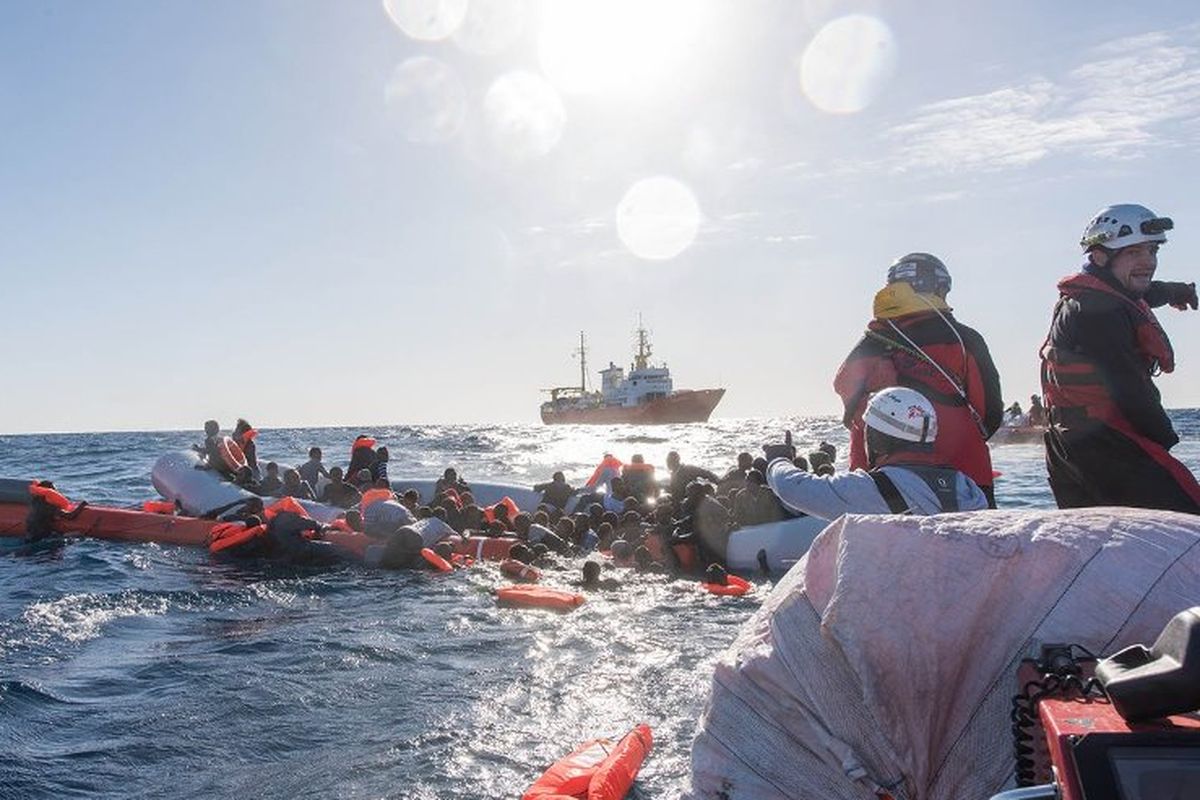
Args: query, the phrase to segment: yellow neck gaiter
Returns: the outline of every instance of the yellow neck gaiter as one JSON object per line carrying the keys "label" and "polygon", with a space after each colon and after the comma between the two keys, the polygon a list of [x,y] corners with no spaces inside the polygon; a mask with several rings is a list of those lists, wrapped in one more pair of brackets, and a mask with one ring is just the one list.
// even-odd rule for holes
{"label": "yellow neck gaiter", "polygon": [[886,286],[874,296],[873,312],[876,319],[889,319],[920,312],[926,312],[934,309],[945,312],[952,310],[941,297],[933,294],[917,294],[909,283],[898,282]]}

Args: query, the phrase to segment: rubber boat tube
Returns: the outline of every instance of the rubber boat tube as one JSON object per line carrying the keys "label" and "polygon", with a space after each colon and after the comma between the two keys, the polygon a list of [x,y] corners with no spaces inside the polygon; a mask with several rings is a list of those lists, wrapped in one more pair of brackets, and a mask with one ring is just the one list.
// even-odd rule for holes
{"label": "rubber boat tube", "polygon": [[[165,454],[157,461],[151,471],[151,479],[156,490],[167,500],[178,501],[185,513],[198,517],[242,500],[246,500],[258,496],[224,480],[216,471],[196,468],[202,463],[199,454],[192,451],[180,451]],[[306,500],[298,500],[312,518],[323,523],[331,522],[345,513],[342,509]],[[261,498],[268,506],[275,498]],[[281,472],[287,468],[281,465]]]}
{"label": "rubber boat tube", "polygon": [[785,573],[803,557],[816,537],[831,523],[827,520],[807,516],[742,528],[730,533],[726,550],[726,568],[732,571],[748,574],[761,572],[759,553],[764,553],[768,570],[772,573]]}
{"label": "rubber boat tube", "polygon": [[[206,546],[211,528],[215,525],[215,521],[150,513],[132,510],[95,506],[89,505],[73,520],[60,519],[55,524],[56,530],[62,533],[112,540],[196,546]],[[29,508],[27,503],[7,503],[0,503],[0,537],[22,537],[26,536],[25,521]]]}

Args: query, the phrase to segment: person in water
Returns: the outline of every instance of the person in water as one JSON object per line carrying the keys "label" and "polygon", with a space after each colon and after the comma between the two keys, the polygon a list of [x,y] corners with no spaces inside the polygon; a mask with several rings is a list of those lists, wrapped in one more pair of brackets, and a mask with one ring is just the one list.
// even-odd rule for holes
{"label": "person in water", "polygon": [[278,496],[283,487],[283,482],[279,474],[279,465],[275,462],[271,461],[266,464],[264,477],[260,483],[258,493],[264,496]]}
{"label": "person in water", "polygon": [[294,497],[299,499],[314,500],[316,499],[311,487],[308,483],[301,478],[299,472],[295,469],[289,469],[284,472],[281,496],[286,497]]}
{"label": "person in water", "polygon": [[344,479],[342,469],[335,466],[330,469],[327,474],[329,481],[323,489],[319,500],[323,503],[345,509],[353,508],[361,501],[362,496],[358,489],[348,483]]}
{"label": "person in water", "polygon": [[[307,461],[297,468],[302,479],[312,487],[318,487],[320,477],[331,479],[330,473],[322,463],[323,455],[321,448],[315,446],[310,448]],[[339,468],[339,474],[343,473]]]}
{"label": "person in water", "polygon": [[25,543],[34,543],[59,534],[58,523],[62,521],[70,521],[76,519],[88,505],[86,501],[81,501],[72,508],[66,498],[57,491],[53,483],[49,479],[36,482],[30,486],[30,507],[25,520]]}
{"label": "person in water", "polygon": [[1030,407],[1028,413],[1028,424],[1031,426],[1044,426],[1047,422],[1046,412],[1039,395],[1033,394],[1030,398]]}
{"label": "person in water", "polygon": [[253,477],[257,479],[261,473],[257,459],[257,455],[255,439],[258,433],[246,419],[238,418],[232,433],[232,437],[242,450]]}
{"label": "person in water", "polygon": [[582,566],[582,579],[574,584],[579,587],[590,590],[609,591],[619,590],[621,585],[619,581],[611,577],[601,579],[601,564],[597,561],[588,558]]}
{"label": "person in water", "polygon": [[1087,259],[1081,271],[1060,281],[1049,333],[1042,349],[1042,387],[1051,426],[1045,435],[1046,463],[1051,487],[1059,508],[1107,505],[1142,507],[1200,513],[1200,486],[1191,472],[1168,452],[1180,440],[1163,407],[1153,376],[1175,370],[1174,349],[1151,309],[1168,304],[1180,310],[1198,308],[1195,283],[1154,281],[1159,251],[1174,223],[1142,206],[1127,204],[1104,208],[1088,223],[1080,244]]}
{"label": "person in water", "polygon": [[832,521],[845,513],[930,515],[945,512],[968,511],[988,508],[988,499],[980,487],[964,473],[940,460],[935,444],[940,434],[938,413],[933,403],[916,390],[902,387],[887,387],[871,396],[862,415],[868,471],[859,469],[832,476],[819,476],[801,471],[792,464],[794,452],[789,433],[784,444],[770,445],[763,449],[768,460],[767,483],[781,502],[792,511]]}
{"label": "person in water", "polygon": [[987,494],[989,505],[995,507],[991,458],[987,442],[1003,422],[1003,405],[999,376],[982,335],[956,320],[945,300],[951,288],[951,276],[940,258],[921,252],[905,255],[888,267],[887,284],[874,298],[874,315],[864,335],[839,368],[833,384],[844,405],[843,422],[850,432],[850,469],[868,468],[862,413],[871,394],[889,386],[902,385],[916,389],[934,404],[941,431],[934,448],[939,461],[965,473]]}
{"label": "person in water", "polygon": [[697,480],[705,480],[715,485],[721,480],[712,472],[700,467],[683,463],[679,453],[675,451],[670,451],[667,456],[666,463],[668,470],[671,474],[669,485],[669,492],[674,503],[678,504],[683,502],[688,485]]}

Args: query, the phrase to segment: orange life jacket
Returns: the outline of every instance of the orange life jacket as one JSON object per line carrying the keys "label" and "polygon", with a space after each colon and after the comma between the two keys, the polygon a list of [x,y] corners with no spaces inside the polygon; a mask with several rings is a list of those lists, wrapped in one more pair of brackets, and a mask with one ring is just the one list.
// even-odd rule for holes
{"label": "orange life jacket", "polygon": [[309,514],[296,498],[290,496],[286,496],[278,499],[269,506],[265,507],[264,514],[265,519],[269,521],[281,512],[288,511],[292,512],[304,517],[311,518]]}
{"label": "orange life jacket", "polygon": [[561,611],[570,611],[586,602],[586,597],[580,594],[529,585],[516,585],[496,589],[498,604],[507,606],[548,608]]}
{"label": "orange life jacket", "polygon": [[496,521],[496,508],[502,505],[506,507],[508,511],[507,520],[510,525],[515,516],[520,513],[519,509],[514,501],[510,497],[505,496],[497,503],[482,509],[484,519],[490,523]]}
{"label": "orange life jacket", "polygon": [[378,502],[384,501],[395,500],[395,495],[390,489],[380,488],[373,488],[363,492],[360,504],[360,509],[364,510],[368,507]]}
{"label": "orange life jacket", "polygon": [[215,553],[241,545],[266,534],[266,525],[262,524],[252,527],[248,527],[241,523],[233,522],[216,524],[210,531],[209,550]]}
{"label": "orange life jacket", "polygon": [[29,487],[29,492],[32,497],[37,497],[52,506],[62,511],[68,511],[71,506],[70,501],[62,494],[52,488],[39,486],[37,482],[32,482]]}
{"label": "orange life jacket", "polygon": [[143,511],[150,513],[173,515],[176,509],[173,501],[165,500],[148,500],[143,502],[142,507]]}
{"label": "orange life jacket", "polygon": [[[1112,397],[1097,363],[1089,357],[1054,347],[1048,334],[1039,353],[1042,360],[1042,380],[1044,399],[1047,407],[1061,409],[1074,408],[1081,409],[1090,417],[1111,423],[1122,416]],[[1144,300],[1133,300],[1095,276],[1080,273],[1061,280],[1058,287],[1063,298],[1081,298],[1089,292],[1097,292],[1119,299],[1133,314],[1135,322],[1136,350],[1145,363],[1147,379],[1161,371],[1169,373],[1174,370],[1174,352],[1167,335]]]}
{"label": "orange life jacket", "polygon": [[501,562],[500,567],[502,573],[517,581],[535,582],[539,581],[541,577],[540,571],[536,568],[514,559],[507,559]]}
{"label": "orange life jacket", "polygon": [[454,568],[449,562],[430,548],[422,548],[420,554],[425,561],[438,572],[445,573],[452,572]]}

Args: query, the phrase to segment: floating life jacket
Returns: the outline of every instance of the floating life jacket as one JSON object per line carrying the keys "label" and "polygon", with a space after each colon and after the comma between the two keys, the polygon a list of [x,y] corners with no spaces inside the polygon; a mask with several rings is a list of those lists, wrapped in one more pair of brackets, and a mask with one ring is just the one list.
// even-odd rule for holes
{"label": "floating life jacket", "polygon": [[[1053,329],[1041,347],[1043,393],[1046,406],[1053,409],[1078,409],[1095,419],[1112,424],[1124,417],[1114,402],[1098,364],[1088,356],[1054,346],[1052,340]],[[1061,296],[1059,303],[1068,298],[1082,300],[1090,293],[1095,292],[1120,300],[1133,316],[1136,340],[1133,347],[1146,365],[1146,380],[1160,372],[1171,373],[1175,366],[1173,349],[1165,332],[1144,300],[1134,300],[1093,275],[1082,273],[1063,279],[1058,285]]]}
{"label": "floating life jacket", "polygon": [[580,594],[531,585],[514,585],[500,588],[496,590],[497,602],[503,606],[526,607],[538,607],[567,612],[571,611],[586,602],[586,597]]}
{"label": "floating life jacket", "polygon": [[453,543],[456,553],[472,556],[476,560],[502,560],[507,559],[512,547],[519,541],[514,537],[498,537],[473,536],[461,538]]}
{"label": "floating life jacket", "polygon": [[452,572],[454,569],[453,565],[430,548],[422,548],[419,553],[425,561],[435,570],[442,573]]}
{"label": "floating life jacket", "polygon": [[652,731],[648,725],[639,724],[615,744],[611,739],[595,739],[584,743],[550,767],[522,796],[522,800],[564,800],[568,798],[582,798],[586,800],[620,800],[626,797],[642,765],[652,748]]}
{"label": "floating life jacket", "polygon": [[505,496],[497,503],[482,509],[484,519],[489,523],[496,521],[496,508],[503,505],[508,511],[507,520],[510,524],[515,517],[520,511],[515,502],[509,496]]}
{"label": "floating life jacket", "polygon": [[743,578],[735,575],[727,575],[725,584],[701,582],[701,588],[715,595],[724,596],[740,596],[745,594],[752,590],[752,584]]}
{"label": "floating life jacket", "polygon": [[541,577],[540,571],[534,567],[514,559],[507,559],[501,562],[500,567],[501,572],[514,580],[534,583],[539,581]]}

